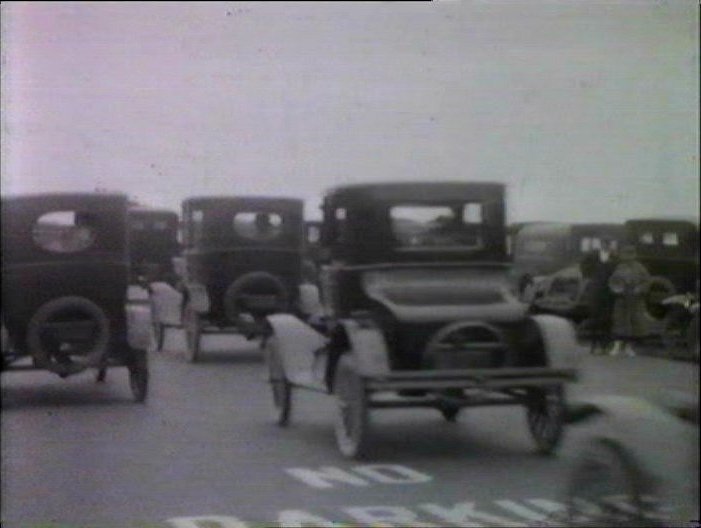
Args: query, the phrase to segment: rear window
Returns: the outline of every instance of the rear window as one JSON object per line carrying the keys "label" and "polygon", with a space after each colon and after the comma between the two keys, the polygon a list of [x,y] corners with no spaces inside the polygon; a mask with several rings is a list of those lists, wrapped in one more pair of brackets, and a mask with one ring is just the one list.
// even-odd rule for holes
{"label": "rear window", "polygon": [[75,211],[53,211],[40,216],[33,227],[32,236],[35,243],[44,250],[56,253],[74,253],[87,250],[95,244],[96,236],[96,230],[95,221],[92,215]]}
{"label": "rear window", "polygon": [[670,247],[675,247],[679,245],[679,237],[678,233],[674,232],[665,232],[662,236],[662,245]]}
{"label": "rear window", "polygon": [[248,211],[246,212],[240,212],[234,215],[233,224],[234,230],[236,234],[244,238],[255,240],[270,240],[276,238],[282,233],[283,225],[283,218],[280,214],[260,211]]}
{"label": "rear window", "polygon": [[483,208],[481,203],[465,203],[458,205],[397,205],[390,208],[390,215],[393,233],[400,246],[404,248],[437,248],[478,249],[484,246],[482,229],[483,217]]}

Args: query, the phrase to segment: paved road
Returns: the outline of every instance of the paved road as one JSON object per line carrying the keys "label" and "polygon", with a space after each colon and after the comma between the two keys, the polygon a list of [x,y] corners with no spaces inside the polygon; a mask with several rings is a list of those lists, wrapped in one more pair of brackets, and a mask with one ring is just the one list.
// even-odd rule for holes
{"label": "paved road", "polygon": [[[182,336],[178,330],[169,332],[165,352],[151,354],[152,389],[146,405],[132,404],[125,369],[110,370],[107,384],[97,385],[88,373],[64,381],[46,372],[4,373],[2,379],[2,518],[4,526],[69,526],[114,527],[231,528],[281,522],[288,526],[344,524],[459,526],[530,526],[558,507],[578,431],[572,428],[558,458],[535,456],[521,408],[469,409],[460,416],[457,424],[447,424],[434,409],[378,411],[373,415],[378,446],[373,460],[364,464],[344,460],[335,450],[332,401],[327,396],[296,392],[292,427],[282,431],[269,420],[269,394],[260,353],[254,345],[236,337],[207,336],[202,362],[191,366],[182,359]],[[572,394],[611,392],[645,395],[669,389],[698,392],[698,365],[647,357],[625,358],[582,356],[583,382],[571,390]]]}

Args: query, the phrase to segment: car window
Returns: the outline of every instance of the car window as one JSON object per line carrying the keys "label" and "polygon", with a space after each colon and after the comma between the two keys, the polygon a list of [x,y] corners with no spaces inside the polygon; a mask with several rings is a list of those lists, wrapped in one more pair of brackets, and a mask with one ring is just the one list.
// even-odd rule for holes
{"label": "car window", "polygon": [[655,241],[654,236],[652,232],[644,232],[639,235],[639,242],[645,245],[653,245]]}
{"label": "car window", "polygon": [[674,232],[664,232],[662,238],[662,244],[665,246],[679,246],[679,238],[678,233]]}
{"label": "car window", "polygon": [[202,241],[203,237],[204,210],[195,209],[190,212],[190,218],[191,230],[192,242],[195,243]]}
{"label": "car window", "polygon": [[307,242],[310,244],[317,244],[320,239],[320,230],[319,226],[315,225],[311,225],[307,227],[306,236]]}
{"label": "car window", "polygon": [[398,205],[390,208],[390,215],[393,233],[402,248],[432,248],[439,247],[462,248],[481,248],[483,244],[481,231],[482,217],[482,209],[481,204],[473,203],[456,206],[440,205]]}
{"label": "car window", "polygon": [[257,240],[270,240],[279,236],[282,232],[283,220],[282,216],[276,213],[272,213],[260,211],[247,211],[234,214],[233,224],[234,230],[239,236],[250,239]]}
{"label": "car window", "polygon": [[44,250],[57,253],[73,253],[83,251],[94,245],[96,238],[95,221],[91,215],[74,211],[53,211],[40,216],[33,227],[32,235],[35,243]]}

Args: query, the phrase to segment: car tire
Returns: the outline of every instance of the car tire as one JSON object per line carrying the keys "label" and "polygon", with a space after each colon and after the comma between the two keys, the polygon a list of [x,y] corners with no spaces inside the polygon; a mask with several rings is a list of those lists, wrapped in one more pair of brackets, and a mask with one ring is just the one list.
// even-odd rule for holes
{"label": "car tire", "polygon": [[689,328],[689,316],[687,310],[680,306],[673,306],[668,309],[664,317],[661,336],[663,344],[667,353],[673,355],[677,353],[680,347],[682,347],[686,344],[688,336],[687,335]]}
{"label": "car tire", "polygon": [[651,278],[647,286],[644,297],[646,309],[648,313],[653,319],[660,320],[664,318],[666,311],[666,306],[662,304],[663,299],[670,297],[676,293],[676,289],[671,281],[664,277],[660,277],[656,276]]}
{"label": "car tire", "polygon": [[[102,363],[109,349],[111,334],[111,327],[109,318],[105,311],[94,302],[84,297],[76,296],[65,296],[46,302],[37,309],[31,318],[27,326],[27,345],[29,354],[33,357],[37,365],[63,377],[80,372],[89,367],[96,366]],[[83,355],[80,362],[60,362],[56,361],[53,354],[45,345],[42,338],[42,333],[53,317],[65,311],[74,311],[81,312],[89,317],[93,322],[96,328],[96,335],[92,346],[88,353]]]}
{"label": "car tire", "polygon": [[529,400],[526,406],[526,413],[529,430],[539,453],[545,455],[550,455],[556,450],[561,441],[564,428],[565,404],[564,388],[560,385],[552,387],[533,389],[529,396]]}
{"label": "car tire", "polygon": [[242,313],[238,304],[240,296],[250,288],[259,287],[263,286],[267,289],[273,290],[278,298],[278,306],[275,312],[283,312],[289,310],[290,299],[290,295],[287,288],[284,283],[279,277],[267,272],[251,272],[243,275],[231,283],[224,294],[224,308],[227,319],[233,322],[238,322],[239,318]]}
{"label": "car tire", "polygon": [[369,413],[367,396],[362,378],[358,374],[349,354],[344,354],[339,360],[334,378],[334,391],[337,407],[336,411],[335,434],[337,446],[342,455],[351,459],[361,459],[367,457],[370,440],[369,429]]}

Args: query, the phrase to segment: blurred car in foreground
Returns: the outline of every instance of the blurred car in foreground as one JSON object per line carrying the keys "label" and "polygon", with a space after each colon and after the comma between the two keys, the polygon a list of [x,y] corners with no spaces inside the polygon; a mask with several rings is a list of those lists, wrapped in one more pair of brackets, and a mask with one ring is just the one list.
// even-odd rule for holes
{"label": "blurred car in foreground", "polygon": [[638,527],[692,526],[694,521],[699,519],[699,401],[696,395],[668,394],[662,399],[644,399],[621,396],[599,396],[580,401],[572,405],[568,414],[568,422],[583,428],[584,435],[576,449],[577,455],[567,484],[565,526]]}

